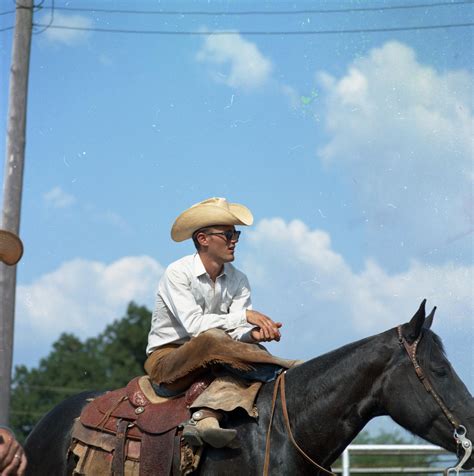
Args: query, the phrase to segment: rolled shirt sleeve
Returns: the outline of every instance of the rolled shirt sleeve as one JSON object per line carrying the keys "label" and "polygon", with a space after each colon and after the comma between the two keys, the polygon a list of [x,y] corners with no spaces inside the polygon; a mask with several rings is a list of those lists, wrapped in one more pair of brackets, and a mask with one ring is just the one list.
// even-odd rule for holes
{"label": "rolled shirt sleeve", "polygon": [[255,326],[249,323],[246,318],[246,309],[252,310],[250,285],[246,276],[242,274],[242,278],[239,283],[238,288],[238,293],[234,298],[230,307],[230,312],[239,312],[243,313],[244,322],[239,326],[227,332],[233,339],[251,343],[255,342],[251,335],[251,330],[255,328]]}

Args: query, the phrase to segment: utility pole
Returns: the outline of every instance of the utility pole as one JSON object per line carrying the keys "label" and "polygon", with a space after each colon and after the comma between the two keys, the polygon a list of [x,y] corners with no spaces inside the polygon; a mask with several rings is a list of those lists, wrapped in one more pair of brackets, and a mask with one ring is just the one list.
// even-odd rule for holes
{"label": "utility pole", "polygon": [[[12,58],[10,79],[9,102],[4,183],[3,220],[2,228],[18,235],[19,231],[23,176],[26,128],[26,111],[33,10],[33,0],[16,0],[16,17],[12,51]],[[10,394],[12,366],[14,318],[16,279],[16,266],[10,266],[0,263],[0,425],[7,425],[9,418]]]}

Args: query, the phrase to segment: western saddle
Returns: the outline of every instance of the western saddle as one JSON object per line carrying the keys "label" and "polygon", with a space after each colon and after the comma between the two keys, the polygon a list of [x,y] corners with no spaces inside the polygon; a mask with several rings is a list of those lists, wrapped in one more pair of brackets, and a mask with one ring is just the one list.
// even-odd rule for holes
{"label": "western saddle", "polygon": [[115,476],[165,476],[179,474],[188,474],[197,468],[202,452],[202,447],[190,447],[180,437],[182,426],[190,417],[189,407],[211,382],[212,377],[205,377],[193,384],[186,393],[174,398],[163,398],[156,395],[148,376],[133,378],[126,387],[106,393],[90,401],[76,420],[72,432],[72,443],[68,453],[75,461],[74,475],[98,475],[111,474]]}

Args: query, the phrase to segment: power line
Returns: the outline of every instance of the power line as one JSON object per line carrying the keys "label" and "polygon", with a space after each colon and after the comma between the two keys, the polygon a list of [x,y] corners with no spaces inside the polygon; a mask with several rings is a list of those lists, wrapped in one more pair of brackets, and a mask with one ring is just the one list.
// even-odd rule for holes
{"label": "power line", "polygon": [[0,33],[1,32],[12,30],[14,29],[14,26],[9,26],[11,27],[5,27],[7,28],[0,29]]}
{"label": "power line", "polygon": [[[461,23],[459,24],[450,24],[436,25],[397,27],[385,28],[359,29],[333,30],[284,31],[185,31],[147,30],[132,30],[103,28],[81,27],[77,27],[62,25],[52,25],[48,28],[68,30],[113,33],[134,34],[180,36],[200,36],[223,35],[233,35],[237,34],[244,35],[252,35],[265,36],[278,35],[282,36],[309,35],[340,34],[372,33],[381,32],[407,31],[424,30],[431,30],[447,28],[452,28],[473,27],[474,23]],[[34,23],[33,26],[47,26],[46,24],[42,24]]]}
{"label": "power line", "polygon": [[[468,4],[472,4],[474,0],[458,0],[460,1],[412,4],[370,7],[331,9],[286,10],[284,11],[220,11],[168,11],[146,10],[127,10],[96,8],[72,7],[56,7],[57,10],[102,13],[135,14],[172,15],[196,15],[211,16],[256,15],[267,15],[314,14],[339,13],[377,11],[428,8]],[[48,9],[52,7],[42,7]]]}
{"label": "power line", "polygon": [[[55,6],[56,10],[102,13],[133,14],[172,15],[232,16],[237,15],[299,15],[335,13],[365,12],[372,11],[406,10],[424,8],[429,8],[460,5],[472,4],[474,0],[460,0],[448,2],[449,1],[430,3],[425,3],[402,5],[395,5],[370,7],[331,9],[286,10],[274,11],[264,11],[260,10],[248,11],[168,11],[146,10],[128,10],[97,8],[69,7],[61,7]],[[33,5],[35,9],[53,9],[48,6],[43,7],[44,0],[37,5]],[[15,10],[0,12],[0,15],[13,14]]]}
{"label": "power line", "polygon": [[[49,23],[42,29],[38,31],[35,31],[34,34],[40,34],[47,30],[49,28],[50,28],[54,20],[55,5],[54,0],[52,0],[51,12],[50,19]],[[39,3],[40,8],[41,6],[44,1],[44,0],[43,1],[40,5]]]}

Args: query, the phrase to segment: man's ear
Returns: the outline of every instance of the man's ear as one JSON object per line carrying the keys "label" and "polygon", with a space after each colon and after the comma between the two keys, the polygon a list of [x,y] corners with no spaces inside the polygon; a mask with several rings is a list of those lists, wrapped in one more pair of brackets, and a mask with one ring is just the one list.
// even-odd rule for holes
{"label": "man's ear", "polygon": [[199,232],[196,236],[196,239],[201,247],[207,247],[209,243],[208,242],[208,236],[207,234],[203,232]]}

